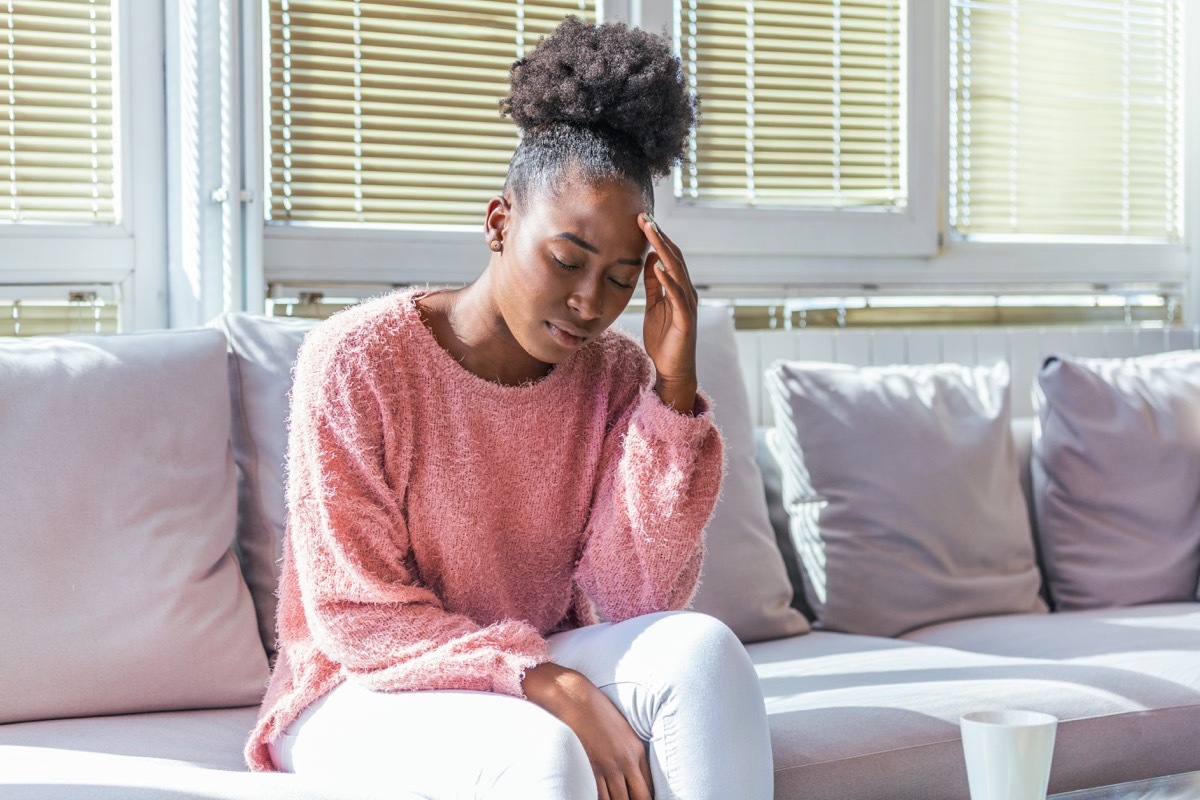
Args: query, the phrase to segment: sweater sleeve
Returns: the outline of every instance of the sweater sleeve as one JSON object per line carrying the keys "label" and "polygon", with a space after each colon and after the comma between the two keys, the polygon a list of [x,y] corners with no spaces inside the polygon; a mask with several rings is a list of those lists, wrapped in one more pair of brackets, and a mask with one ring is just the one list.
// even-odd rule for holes
{"label": "sweater sleeve", "polygon": [[688,607],[697,587],[704,550],[704,530],[712,516],[725,474],[724,442],[712,419],[711,398],[701,390],[696,395],[692,416],[679,412],[664,402],[653,389],[652,361],[640,350],[645,363],[639,370],[639,389],[604,438],[598,479],[575,579],[606,620],[616,622],[647,613]]}
{"label": "sweater sleeve", "polygon": [[413,436],[405,412],[388,392],[397,392],[395,376],[387,387],[375,376],[388,370],[365,367],[377,354],[337,350],[328,354],[320,344],[307,342],[297,362],[288,435],[288,528],[303,610],[315,646],[358,682],[373,690],[466,689],[524,696],[521,684],[526,669],[549,659],[545,639],[529,624],[509,619],[481,627],[465,615],[449,612],[436,593],[419,582],[402,504]]}

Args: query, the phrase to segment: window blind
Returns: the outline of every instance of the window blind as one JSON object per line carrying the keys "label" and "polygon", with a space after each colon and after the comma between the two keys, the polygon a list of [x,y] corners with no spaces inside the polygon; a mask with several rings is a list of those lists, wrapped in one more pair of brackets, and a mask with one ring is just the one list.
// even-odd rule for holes
{"label": "window blind", "polygon": [[953,0],[951,7],[951,94],[950,223],[956,233],[1130,236],[1176,239],[1181,233],[1182,193],[1182,9],[1179,0],[987,0]]}
{"label": "window blind", "polygon": [[701,123],[689,146],[689,161],[676,180],[676,196],[697,204],[833,207],[903,207],[907,201],[904,165],[905,73],[905,0],[819,0],[807,3],[778,0],[679,0],[679,47],[687,78],[701,98]]}
{"label": "window blind", "polygon": [[508,68],[570,12],[595,21],[598,3],[594,0],[428,0],[402,3],[353,0],[270,0],[269,52],[270,64],[270,177],[268,218],[277,223],[335,223],[480,224],[487,199],[500,191],[518,135],[513,122],[499,116],[499,99],[508,93]]}
{"label": "window blind", "polygon": [[0,336],[18,336],[55,335],[75,333],[118,333],[120,326],[119,304],[97,297],[96,292],[73,292],[66,296],[54,299],[46,298],[33,298],[10,300],[0,299]]}
{"label": "window blind", "polygon": [[7,223],[35,221],[115,223],[114,189],[112,0],[0,0],[0,220]]}

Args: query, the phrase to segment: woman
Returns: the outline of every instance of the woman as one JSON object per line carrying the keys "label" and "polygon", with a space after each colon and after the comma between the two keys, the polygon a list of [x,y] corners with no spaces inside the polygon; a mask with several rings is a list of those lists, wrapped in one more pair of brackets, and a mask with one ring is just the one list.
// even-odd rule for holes
{"label": "woman", "polygon": [[[618,24],[593,26],[569,17],[527,57],[515,63],[503,108],[523,130],[502,195],[489,201],[484,227],[491,259],[477,280],[460,289],[400,290],[336,314],[307,336],[298,358],[289,419],[288,516],[278,610],[279,657],[245,754],[251,769],[289,771],[443,798],[769,798],[772,790],[771,754],[762,696],[745,650],[725,625],[685,610],[699,581],[704,530],[718,498],[724,471],[724,446],[695,373],[697,295],[679,250],[654,224],[652,184],[681,157],[696,109],[667,40]],[[645,348],[611,325],[630,301],[640,274],[646,283]]]}

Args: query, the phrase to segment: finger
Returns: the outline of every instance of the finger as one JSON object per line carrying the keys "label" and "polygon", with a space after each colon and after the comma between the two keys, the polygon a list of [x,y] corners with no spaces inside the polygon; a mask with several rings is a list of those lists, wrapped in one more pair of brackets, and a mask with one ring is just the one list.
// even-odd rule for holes
{"label": "finger", "polygon": [[665,267],[664,271],[682,287],[682,294],[691,296],[694,300],[698,300],[698,293],[695,289],[688,270],[679,250],[657,227],[655,223],[646,222],[644,229],[648,239]]}
{"label": "finger", "polygon": [[631,793],[631,797],[635,800],[653,800],[654,794],[654,787],[653,778],[648,759],[643,755],[639,760],[639,766],[644,785],[645,790],[642,797],[634,797]]}
{"label": "finger", "polygon": [[671,303],[673,307],[685,312],[690,306],[686,292],[674,275],[667,269],[664,261],[660,258],[655,265],[656,277],[663,287],[667,298]]}
{"label": "finger", "polygon": [[663,276],[657,266],[659,259],[657,253],[651,252],[648,256],[645,264],[643,277],[646,295],[646,312],[648,313],[666,299],[664,292]]}
{"label": "finger", "polygon": [[612,800],[611,796],[608,790],[606,781],[598,773],[596,776],[598,791],[598,800]]}
{"label": "finger", "polygon": [[643,215],[642,229],[652,247],[668,260],[674,262],[682,262],[682,254],[678,247],[666,237],[656,223],[649,220]]}
{"label": "finger", "polygon": [[605,780],[608,791],[608,796],[610,800],[630,800],[630,796],[626,787],[626,782],[623,776],[618,773]]}
{"label": "finger", "polygon": [[677,264],[686,272],[686,267],[681,249],[668,237],[664,234],[656,222],[645,220],[643,227],[649,241],[656,249],[667,256],[668,261],[672,262],[671,266]]}

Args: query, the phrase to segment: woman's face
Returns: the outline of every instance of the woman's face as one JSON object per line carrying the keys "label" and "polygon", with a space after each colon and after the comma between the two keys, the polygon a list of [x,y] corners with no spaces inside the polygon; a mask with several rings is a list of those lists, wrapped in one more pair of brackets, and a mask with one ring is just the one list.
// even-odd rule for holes
{"label": "woman's face", "polygon": [[638,215],[647,209],[639,191],[624,182],[591,183],[570,181],[554,192],[533,192],[517,207],[505,200],[493,199],[488,215],[489,235],[499,235],[503,246],[488,268],[497,270],[496,302],[513,336],[528,354],[545,363],[559,363],[610,326],[627,306],[638,283],[650,245],[638,223]]}

